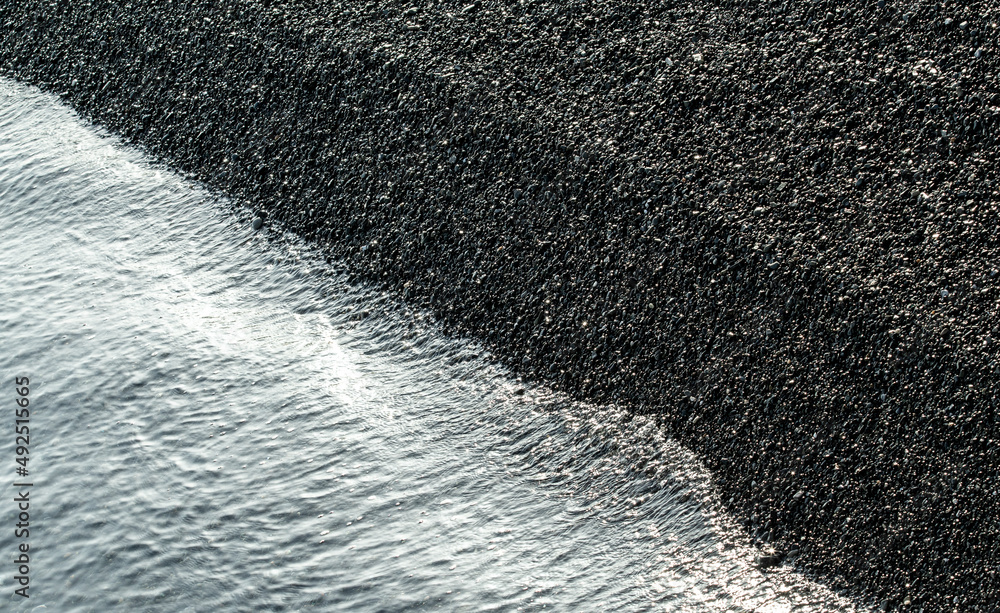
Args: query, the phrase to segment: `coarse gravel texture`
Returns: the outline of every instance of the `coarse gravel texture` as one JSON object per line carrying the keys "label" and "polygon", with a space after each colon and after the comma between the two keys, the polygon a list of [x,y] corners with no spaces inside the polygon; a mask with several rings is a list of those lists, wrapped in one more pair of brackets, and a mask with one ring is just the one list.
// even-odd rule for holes
{"label": "coarse gravel texture", "polygon": [[998,248],[998,4],[909,2],[541,2],[167,1],[75,3],[5,0],[0,1],[0,73],[55,91],[82,113],[174,166],[320,244],[358,276],[434,312],[449,330],[478,339],[518,372],[587,400],[616,402],[659,416],[664,429],[704,458],[729,509],[775,556],[887,611],[997,611],[1000,462],[997,421],[1000,255]]}

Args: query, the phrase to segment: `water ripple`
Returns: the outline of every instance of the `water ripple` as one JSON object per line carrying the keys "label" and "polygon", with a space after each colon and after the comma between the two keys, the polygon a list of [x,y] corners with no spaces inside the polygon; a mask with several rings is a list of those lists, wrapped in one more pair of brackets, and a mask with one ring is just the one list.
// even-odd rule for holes
{"label": "water ripple", "polygon": [[[292,237],[252,232],[243,213],[86,125],[48,95],[0,80],[0,246],[4,265],[1,370],[31,375],[33,383],[32,455],[40,528],[32,538],[32,604],[14,599],[9,610],[106,611],[405,611],[409,610],[716,611],[850,611],[852,606],[785,568],[765,573],[753,565],[753,552],[720,514],[709,479],[693,456],[665,437],[651,420],[610,407],[581,405],[544,389],[526,386],[490,361],[482,347],[441,336],[424,314],[412,312],[377,291],[353,286]],[[13,551],[11,531],[2,530],[0,551]]]}

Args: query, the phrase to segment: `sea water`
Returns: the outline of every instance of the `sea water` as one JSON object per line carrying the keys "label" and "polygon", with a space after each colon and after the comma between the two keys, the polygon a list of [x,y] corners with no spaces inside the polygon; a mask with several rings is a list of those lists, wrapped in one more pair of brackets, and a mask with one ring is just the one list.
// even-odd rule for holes
{"label": "sea water", "polygon": [[[339,269],[275,226],[253,232],[248,215],[226,199],[164,168],[77,117],[55,97],[10,81],[0,81],[0,427],[0,570],[4,611],[353,611],[654,611],[729,612],[854,611],[850,604],[785,567],[763,572],[714,499],[711,480],[692,455],[660,433],[652,422],[614,407],[579,404],[541,387],[524,385],[470,341],[444,337],[425,313],[410,310],[375,289],[350,284]],[[30,440],[17,452],[14,430],[18,377],[28,378]],[[18,594],[18,547],[27,544],[27,599]],[[18,496],[29,496],[27,535],[16,536]]]}

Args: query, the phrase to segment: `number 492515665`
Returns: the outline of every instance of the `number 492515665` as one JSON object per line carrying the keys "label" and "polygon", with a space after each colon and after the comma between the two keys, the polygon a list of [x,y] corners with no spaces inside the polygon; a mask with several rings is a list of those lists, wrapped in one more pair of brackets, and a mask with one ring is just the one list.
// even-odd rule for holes
{"label": "number 492515665", "polygon": [[15,377],[15,384],[17,397],[15,401],[18,408],[15,409],[16,458],[15,462],[26,469],[29,456],[29,403],[30,383],[28,377]]}

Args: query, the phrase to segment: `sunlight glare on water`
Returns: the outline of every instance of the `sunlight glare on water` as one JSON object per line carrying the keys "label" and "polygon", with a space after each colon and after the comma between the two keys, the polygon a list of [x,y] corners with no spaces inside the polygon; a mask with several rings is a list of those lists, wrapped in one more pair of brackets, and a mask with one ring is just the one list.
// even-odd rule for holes
{"label": "sunlight glare on water", "polygon": [[[740,611],[766,613],[853,611],[849,604],[786,568],[764,573],[753,566],[753,552],[728,529],[704,472],[692,456],[658,432],[651,422],[614,408],[582,405],[539,387],[523,386],[472,343],[443,337],[424,314],[409,311],[378,291],[352,285],[291,236],[250,230],[245,214],[88,125],[48,94],[8,81],[0,81],[0,260],[3,264],[0,367],[8,400],[15,375],[32,381],[31,461],[32,479],[31,599],[4,594],[5,610],[92,611]],[[6,526],[0,532],[1,555],[13,555],[16,540]],[[1,498],[13,499],[13,467],[8,465]],[[14,506],[6,502],[0,511],[9,522]]]}

